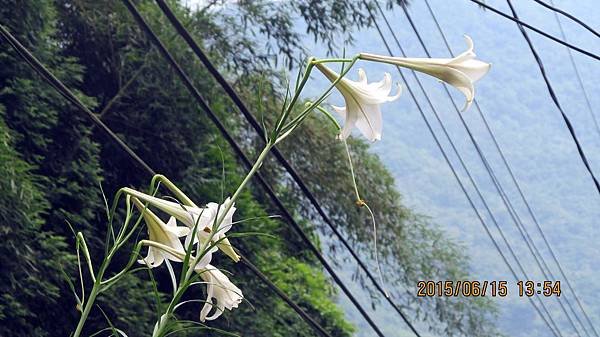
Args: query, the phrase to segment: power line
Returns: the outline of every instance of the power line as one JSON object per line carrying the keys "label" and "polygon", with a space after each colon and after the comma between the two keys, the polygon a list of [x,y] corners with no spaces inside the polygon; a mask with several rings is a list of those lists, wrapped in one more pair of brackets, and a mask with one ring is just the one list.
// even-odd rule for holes
{"label": "power line", "polygon": [[[526,41],[537,63],[550,95],[554,103],[559,110],[563,119],[565,122],[569,131],[577,146],[578,151],[598,190],[600,193],[600,187],[592,171],[575,134],[574,130],[568,118],[562,109],[562,108],[546,74],[543,63],[527,33],[522,26],[518,24],[519,29]],[[507,0],[507,2],[515,19],[519,19],[517,13],[513,6],[511,1]],[[585,314],[586,319],[594,332],[595,336],[599,336],[589,317]],[[576,299],[582,309],[583,309],[577,296]]]}
{"label": "power line", "polygon": [[[588,95],[586,90],[578,68],[575,61],[572,51],[568,48],[566,48],[568,53],[570,62],[574,70],[578,84],[582,93],[588,109],[594,123],[595,128],[600,136],[600,125],[595,115]],[[567,37],[559,18],[557,13],[555,11],[553,14],[559,28],[563,40],[567,41]],[[552,0],[551,1],[552,5],[553,4]]]}
{"label": "power line", "polygon": [[[555,12],[555,13],[559,13],[564,16],[572,20],[580,25],[598,37],[600,37],[600,34],[584,22],[573,15],[569,14],[569,13],[554,6],[553,2],[554,1],[550,0],[550,4],[547,3],[541,0],[534,0],[534,1],[543,6]],[[567,41],[566,40],[563,35],[563,40]]]}
{"label": "power line", "polygon": [[[461,165],[478,195],[492,221],[517,264],[521,272],[528,278],[524,269],[498,223],[476,183],[465,164],[461,156],[453,142],[430,99],[415,72],[410,71],[417,82],[435,116]],[[417,106],[422,117],[444,156],[462,190],[478,217],[486,232],[505,263],[511,272],[515,279],[519,280],[519,278],[490,231],[487,225],[481,216],[478,211],[448,158],[429,124],[428,120],[416,99],[409,86],[407,86],[410,93]],[[548,316],[549,322],[532,299],[528,298],[533,307],[544,321],[552,333],[556,336],[562,336],[558,328],[549,313],[543,302],[538,298],[543,310]],[[378,2],[375,2],[384,19],[389,30],[394,37],[403,56],[407,57],[394,32]],[[394,55],[369,7],[367,7],[370,15],[389,54]],[[405,83],[408,83],[399,67],[397,69]]]}
{"label": "power line", "polygon": [[294,302],[278,287],[264,274],[252,263],[242,254],[240,254],[240,259],[248,269],[252,272],[267,285],[269,289],[282,299],[297,312],[297,314],[301,316],[319,335],[327,337],[333,337],[324,328],[303,310]]}
{"label": "power line", "polygon": [[[377,289],[400,316],[410,329],[416,336],[420,336],[413,324],[409,321],[407,317],[391,298],[369,270],[366,265],[360,258],[356,252],[333,223],[322,207],[303,180],[296,171],[277,148],[273,148],[272,152],[278,161],[293,179],[324,221],[356,261],[360,267]],[[180,22],[170,8],[167,3],[162,0],[156,0],[157,4],[174,27],[211,74],[218,82],[241,112],[246,119],[259,135],[264,135],[264,131],[256,119],[243,102],[236,92],[216,68],[191,35],[187,30]]]}
{"label": "power line", "polygon": [[[148,165],[125,143],[101,121],[59,80],[16,39],[4,26],[0,24],[0,35],[11,45],[21,58],[37,72],[41,77],[64,97],[91,118],[94,123],[99,126],[125,151],[148,173],[153,177],[157,173]],[[246,258],[242,256],[241,261],[258,277],[262,280],[304,320],[321,335],[331,337],[322,327],[299,306],[294,302],[270,280],[254,265]],[[262,177],[257,173],[255,176],[267,191],[273,192]],[[231,139],[223,125],[217,120],[219,128],[227,139]],[[286,217],[292,218],[280,202],[276,204],[283,209],[282,210]],[[244,156],[240,156],[244,162],[251,165],[248,159]],[[237,144],[233,143],[232,146],[241,151]],[[206,111],[210,115],[214,115],[210,109]]]}
{"label": "power line", "polygon": [[0,26],[0,33],[4,38],[13,48],[23,60],[41,76],[66,99],[86,113],[92,120],[96,124],[110,137],[114,139],[124,151],[134,158],[139,165],[146,171],[151,171],[150,167],[132,150],[105,124],[78,99],[68,90],[64,84],[43,66],[1,23]]}
{"label": "power line", "polygon": [[[600,127],[598,121],[594,112],[582,79],[578,68],[574,59],[574,57],[570,49],[567,48],[567,50],[571,64],[572,64],[578,83],[583,94],[587,106],[597,131],[600,135]],[[555,257],[556,264],[558,265],[559,269],[567,283],[568,286],[575,298],[589,325],[590,325],[595,336],[598,337],[598,334],[588,315],[576,293],[574,291],[572,287],[570,282],[563,271],[561,266]],[[555,13],[553,13],[559,27],[562,36],[566,41],[566,34],[559,19],[558,15]],[[554,252],[550,250],[550,251],[554,257]]]}
{"label": "power line", "polygon": [[[492,139],[495,146],[517,190],[537,228],[556,265],[562,277],[566,282],[569,289],[575,298],[583,314],[591,324],[586,311],[583,307],[569,280],[560,263],[541,226],[519,183],[514,174],[512,169],[491,128],[483,112],[476,99],[475,98],[474,103],[479,115]],[[428,0],[425,0],[425,3],[447,48],[451,55],[454,55],[443,31],[430,5]],[[588,334],[587,330],[580,318],[576,313],[568,298],[565,298],[565,301],[575,316],[577,320],[582,327],[586,334]],[[557,279],[550,273],[551,277]],[[568,48],[569,53],[571,54]]]}
{"label": "power line", "polygon": [[[288,211],[272,189],[268,185],[259,173],[255,174],[272,200],[281,211],[288,222],[307,245],[310,251],[314,254],[336,283],[357,309],[378,336],[384,336],[382,332],[361,305],[320,252]],[[183,70],[150,27],[145,21],[133,3],[129,0],[123,0],[123,2],[132,15],[139,26],[146,34],[163,56],[176,72],[192,95],[200,104],[206,112],[211,111],[209,106]],[[231,139],[230,143],[244,163],[248,168],[253,167],[251,163],[246,157],[235,141],[231,137],[223,127],[222,133],[227,134],[226,138]],[[215,122],[218,121],[217,117],[212,113],[211,121]]]}
{"label": "power line", "polygon": [[[517,280],[516,273],[493,236],[483,217],[479,212],[462,181],[458,175],[448,156],[443,148],[432,127],[410,86],[407,86],[408,91],[416,105],[418,110],[437,146],[454,176],[462,191],[483,227],[487,234],[490,238],[494,246],[513,275]],[[382,32],[369,7],[367,8],[381,38],[390,56],[394,56]],[[529,298],[530,303],[534,306],[535,309],[542,318],[552,333],[556,336],[556,333],[534,302]],[[402,79],[406,83],[408,83],[401,70],[398,66],[397,69]],[[492,220],[496,220],[490,212],[488,207],[488,213],[490,213]],[[468,170],[466,174],[470,177]],[[472,178],[470,182],[474,183]]]}
{"label": "power line", "polygon": [[498,15],[515,22],[545,37],[585,55],[600,61],[600,56],[586,50],[580,48],[574,45],[564,41],[535,27],[526,23],[499,10],[481,1],[477,0],[469,0],[489,10]]}
{"label": "power line", "polygon": [[[511,202],[506,193],[489,162],[478,144],[448,89],[446,85],[443,85],[446,94],[451,101],[455,111],[475,148],[484,166],[504,204],[508,211],[511,218],[518,230],[520,235],[533,257],[537,265],[545,278],[549,280],[548,273],[553,276],[541,253],[538,249]],[[411,26],[427,56],[431,56],[418,30],[407,9],[403,6],[403,10]],[[580,336],[578,329],[563,304],[560,298],[555,297],[565,315],[578,336]],[[396,38],[396,41],[399,45],[399,41]]]}
{"label": "power line", "polygon": [[[526,41],[537,63],[549,93],[555,105],[558,109],[576,145],[578,153],[591,177],[598,192],[600,195],[600,184],[594,174],[581,145],[575,133],[575,130],[568,117],[565,113],[560,104],[547,75],[542,61],[527,33],[519,22],[517,23],[518,27]],[[507,0],[508,3],[514,18],[518,19],[518,16],[510,0]]]}

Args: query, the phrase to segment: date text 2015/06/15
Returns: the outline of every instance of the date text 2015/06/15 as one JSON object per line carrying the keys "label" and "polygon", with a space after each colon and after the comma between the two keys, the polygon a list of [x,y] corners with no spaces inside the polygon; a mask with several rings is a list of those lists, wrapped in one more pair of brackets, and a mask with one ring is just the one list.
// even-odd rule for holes
{"label": "date text 2015/06/15", "polygon": [[417,282],[417,297],[432,297],[436,296],[441,297],[461,296],[466,297],[482,297],[486,296],[495,297],[505,297],[509,295],[509,288],[513,287],[520,297],[540,295],[548,297],[553,296],[559,297],[561,293],[561,286],[560,281],[545,281],[537,282],[529,280],[525,281],[517,281],[514,287],[507,281],[483,281],[460,280],[456,281],[421,281]]}

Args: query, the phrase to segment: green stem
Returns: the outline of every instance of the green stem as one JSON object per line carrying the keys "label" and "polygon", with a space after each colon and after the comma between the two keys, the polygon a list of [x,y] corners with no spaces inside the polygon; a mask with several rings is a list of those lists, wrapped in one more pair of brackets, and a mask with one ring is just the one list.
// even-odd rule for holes
{"label": "green stem", "polygon": [[115,251],[114,247],[110,251],[109,255],[106,257],[100,267],[88,299],[84,306],[83,311],[75,331],[72,337],[79,337],[81,334],[84,325],[97,297],[101,291],[102,283],[101,281],[106,270],[113,256]]}
{"label": "green stem", "polygon": [[301,80],[294,93],[294,95],[285,109],[281,117],[276,126],[274,132],[276,136],[272,138],[276,138],[280,131],[282,126],[284,126],[286,120],[291,113],[293,108],[300,96],[300,94],[306,84],[315,65],[315,58],[311,57],[308,61],[307,67]]}
{"label": "green stem", "polygon": [[419,59],[414,59],[398,57],[390,57],[382,56],[374,54],[366,53],[359,53],[358,58],[362,60],[383,63],[405,68],[421,72],[433,76],[437,76],[433,74],[431,68],[425,64],[416,62],[413,61]]}
{"label": "green stem", "polygon": [[[93,286],[88,298],[85,304],[77,326],[75,331],[72,337],[78,337],[80,336],[85,323],[97,297],[101,292],[104,285],[102,281],[104,274],[108,267],[113,257],[120,247],[120,242],[116,242],[114,246],[109,250],[100,267],[96,276],[95,277]],[[89,268],[92,269],[91,262]],[[112,281],[115,278],[111,278]]]}
{"label": "green stem", "polygon": [[316,109],[323,113],[328,119],[336,127],[336,131],[338,131],[338,133],[341,129],[341,127],[337,121],[327,110],[320,106],[317,106]]}
{"label": "green stem", "polygon": [[151,189],[154,190],[154,187],[157,181],[161,183],[175,195],[185,206],[199,207],[172,182],[165,176],[161,174],[158,174],[153,177],[151,184]]}
{"label": "green stem", "polygon": [[250,180],[261,166],[272,147],[272,143],[268,142],[265,146],[249,172],[244,179],[240,184],[235,192],[231,198],[231,202],[227,209],[228,211],[232,207],[231,205],[239,196],[239,195],[245,186]]}
{"label": "green stem", "polygon": [[[340,82],[358,60],[359,56],[356,56],[349,61],[349,64],[347,68],[344,68],[342,72],[335,78],[330,79],[332,83],[330,85],[324,93],[314,102],[310,104],[297,116],[278,131],[278,132],[287,136],[289,133],[288,131],[292,130],[298,127],[301,122],[306,118],[309,113],[323,102],[329,94]],[[313,61],[316,65],[321,64],[317,61]]]}
{"label": "green stem", "polygon": [[101,281],[101,285],[109,285],[124,275],[128,272],[129,268],[131,268],[135,262],[138,256],[142,246],[142,242],[139,242],[134,249],[128,262],[125,268],[124,268],[119,272],[108,279],[103,281]]}
{"label": "green stem", "polygon": [[99,282],[95,282],[88,299],[85,305],[81,316],[75,331],[72,337],[79,337],[81,334],[84,325],[90,312],[96,298],[99,292],[99,286],[100,286]]}
{"label": "green stem", "polygon": [[350,63],[347,68],[343,69],[342,71],[336,79],[331,80],[331,84],[323,94],[310,106],[306,109],[304,110],[307,111],[312,110],[316,106],[320,105],[325,99],[331,91],[332,91],[351,69],[353,66],[358,60],[360,55],[356,55],[358,56],[353,57],[349,63]]}
{"label": "green stem", "polygon": [[[166,326],[169,321],[169,317],[172,315],[175,310],[177,304],[189,286],[188,282],[192,274],[193,273],[187,272],[184,281],[180,283],[164,314],[160,317],[155,329],[151,337],[161,337]],[[193,271],[193,268],[188,269]]]}
{"label": "green stem", "polygon": [[[283,115],[283,117],[277,124],[275,132],[276,135],[284,133],[289,130],[288,127],[296,128],[293,126],[306,117],[305,115],[321,103],[326,98],[329,93],[341,80],[358,60],[360,55],[358,55],[350,59],[344,58],[321,59],[309,58],[307,68],[299,86],[286,110]],[[331,62],[340,63],[350,63],[348,67],[344,69],[337,79],[331,79],[332,84],[328,88],[315,103],[306,109],[290,123],[286,124],[285,123],[286,118],[291,114],[291,110],[299,98],[302,91],[307,82],[314,67],[324,63],[333,63]]]}
{"label": "green stem", "polygon": [[338,63],[349,62],[347,63],[353,62],[354,59],[352,58],[331,58],[327,59],[321,59],[315,60],[314,59],[313,64],[326,63]]}
{"label": "green stem", "polygon": [[348,159],[352,180],[355,193],[357,199],[357,203],[362,202],[363,202],[360,196],[357,185],[356,180],[353,163],[352,161],[350,152],[349,147],[346,140],[342,141],[344,142],[346,152]]}
{"label": "green stem", "polygon": [[287,113],[290,113],[292,108],[296,103],[299,98],[300,94],[302,91],[307,82],[310,77],[310,75],[314,66],[314,59],[310,59],[308,62],[307,69],[306,67],[305,73],[298,87],[287,108]]}
{"label": "green stem", "polygon": [[270,141],[266,143],[266,144],[259,156],[250,170],[230,199],[224,210],[221,215],[217,218],[216,224],[220,225],[224,219],[228,212],[233,206],[243,189],[258,170],[261,166],[269,152],[273,146],[273,143]]}
{"label": "green stem", "polygon": [[179,294],[181,290],[183,290],[180,285],[177,290],[175,295],[169,304],[169,305],[164,314],[160,317],[158,322],[155,324],[157,324],[153,332],[152,337],[158,337],[163,335],[163,331],[165,328],[169,320],[168,318],[172,313],[174,309],[174,307],[175,299],[179,299],[181,297]]}

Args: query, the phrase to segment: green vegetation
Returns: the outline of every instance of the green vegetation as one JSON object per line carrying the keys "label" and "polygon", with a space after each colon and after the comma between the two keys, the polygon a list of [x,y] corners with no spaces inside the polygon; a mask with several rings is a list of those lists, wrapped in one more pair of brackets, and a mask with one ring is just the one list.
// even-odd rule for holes
{"label": "green vegetation", "polygon": [[[9,47],[0,50],[0,189],[0,266],[0,336],[68,336],[74,328],[79,314],[73,293],[63,275],[78,285],[74,239],[68,224],[85,233],[93,258],[102,255],[106,224],[100,184],[109,198],[120,186],[146,187],[150,178],[115,145],[31,71]],[[233,190],[244,174],[235,157],[160,55],[152,47],[120,2],[48,0],[38,1],[0,1],[0,20],[80,97],[152,167],[172,179],[199,203],[214,201]],[[458,247],[444,238],[443,232],[403,206],[390,175],[363,141],[351,140],[360,187],[379,221],[380,245],[388,286],[411,315],[425,321],[432,331],[451,336],[494,336],[493,309],[489,302],[466,299],[434,299],[417,301],[412,291],[417,279],[463,279],[468,262]],[[288,55],[288,62],[298,56],[299,37],[284,31],[292,29],[290,18],[298,10],[316,37],[332,45],[338,32],[351,28],[349,18],[333,16],[321,23],[316,16],[321,15],[300,1],[294,1],[270,22],[275,3],[239,4],[243,19],[223,9],[213,8],[192,12],[177,4],[176,12],[242,94],[252,109],[268,118],[274,115],[282,101],[277,84],[283,80],[271,67],[272,53]],[[258,218],[238,223],[233,232],[259,232],[271,235],[231,239],[268,276],[335,336],[351,336],[355,330],[336,304],[336,291],[315,259],[306,252],[297,236],[280,219],[265,216],[276,213],[260,189],[253,186],[238,199],[236,220]],[[284,151],[357,250],[366,258],[372,257],[372,229],[366,214],[355,208],[345,152],[321,118],[316,117],[284,144]],[[223,259],[218,263],[233,273],[248,302],[209,325],[246,336],[314,336],[312,330],[248,271]],[[98,300],[99,310],[93,310],[85,331],[87,335],[109,326],[101,311],[130,336],[148,336],[156,319],[156,305],[148,272],[141,271],[131,275]],[[224,122],[249,153],[255,153],[256,140],[222,92],[177,36],[152,1],[139,1],[138,6]],[[322,223],[279,168],[267,164],[263,171],[316,243]],[[271,40],[265,49],[243,25],[250,23]],[[178,313],[182,318],[197,320],[200,306],[191,303]],[[155,273],[161,292],[169,291],[170,279],[162,268]],[[333,254],[340,245],[332,240],[324,244]],[[341,11],[340,1],[332,1],[323,6]],[[125,254],[116,258],[116,266],[125,264],[128,258]],[[361,7],[343,6],[348,11],[359,11]],[[368,282],[360,277],[360,282],[371,290]]]}

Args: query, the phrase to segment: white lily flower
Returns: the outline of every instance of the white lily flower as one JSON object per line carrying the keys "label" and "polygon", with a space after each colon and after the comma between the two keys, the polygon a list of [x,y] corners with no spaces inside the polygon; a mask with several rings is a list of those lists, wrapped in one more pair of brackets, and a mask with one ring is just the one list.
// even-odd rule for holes
{"label": "white lily flower", "polygon": [[[150,240],[142,240],[141,242],[146,246],[154,249],[158,252],[163,252],[171,256],[170,260],[178,262],[183,262],[186,254],[183,251],[174,249],[173,247],[168,246],[161,243]],[[217,250],[214,247],[214,249],[204,254],[199,260],[190,260],[190,266],[193,261],[195,262],[193,264],[196,271],[202,270],[208,266],[209,266],[212,258],[212,253]],[[138,262],[145,264],[144,260],[139,260]]]}
{"label": "white lily flower", "polygon": [[[222,205],[212,202],[208,203],[205,208],[201,210],[200,214],[194,214],[195,219],[198,223],[197,236],[201,242],[205,242],[210,236],[213,231],[212,240],[216,241],[225,237],[225,233],[231,229],[233,221],[233,215],[237,209],[233,204],[224,216],[224,213],[230,202],[230,198],[227,198]],[[223,219],[217,228],[213,228],[216,222],[221,216]]]}
{"label": "white lily flower", "polygon": [[[212,202],[208,203],[205,208],[201,209],[200,213],[194,216],[198,224],[195,238],[191,237],[192,233],[189,234],[185,241],[186,247],[192,240],[195,242],[206,243],[212,235],[212,242],[218,241],[216,246],[238,263],[239,257],[235,252],[225,234],[232,227],[233,219],[233,215],[237,209],[232,204],[226,215],[223,215],[230,202],[230,198],[227,198],[222,205]],[[217,228],[214,228],[218,219],[223,216],[223,219]]]}
{"label": "white lily flower", "polygon": [[469,36],[465,35],[465,39],[467,43],[467,50],[455,57],[450,59],[446,58],[408,58],[384,56],[375,54],[361,53],[360,58],[366,60],[388,63],[422,72],[432,76],[455,87],[464,94],[466,98],[466,102],[462,110],[467,110],[475,97],[474,83],[486,75],[490,68],[491,64],[475,59],[476,55],[473,50],[474,45],[472,40]]}
{"label": "white lily flower", "polygon": [[[148,230],[149,240],[169,247],[175,252],[185,254],[185,250],[179,238],[180,237],[188,235],[190,231],[188,227],[177,226],[175,217],[170,217],[169,221],[165,224],[158,216],[148,209],[136,198],[131,198],[134,203],[142,213],[142,215],[147,225]],[[152,268],[160,266],[166,258],[172,261],[180,262],[181,260],[178,256],[156,247],[150,246],[148,249],[148,255],[138,262],[143,264],[147,264]],[[209,259],[205,264],[210,263]]]}
{"label": "white lily flower", "polygon": [[[398,85],[398,92],[393,96],[389,96],[392,86],[391,74],[385,73],[382,81],[375,83],[368,83],[366,74],[363,69],[358,69],[359,81],[353,81],[343,78],[335,85],[344,98],[346,106],[344,107],[333,106],[334,110],[345,120],[344,125],[338,138],[345,139],[349,136],[353,127],[356,126],[365,137],[371,141],[381,140],[382,124],[382,120],[380,104],[396,100],[401,94],[401,89]],[[315,65],[332,83],[338,79],[340,75],[320,62]]]}
{"label": "white lily flower", "polygon": [[[219,209],[219,217],[223,215],[224,210],[230,202],[229,197],[225,200],[224,204],[220,206],[215,203],[210,203],[204,208],[194,206],[184,205],[152,196],[126,187],[124,191],[130,195],[143,201],[155,207],[176,218],[191,229],[197,225],[196,233],[201,243],[205,243],[213,231],[213,226],[215,222],[216,218],[217,209]],[[217,229],[215,229],[212,237],[212,241],[219,241],[216,246],[236,262],[239,262],[239,257],[235,252],[225,234],[232,226],[232,218],[236,208],[232,205],[227,214]],[[186,247],[189,240],[187,240]]]}
{"label": "white lily flower", "polygon": [[[232,310],[233,308],[237,308],[244,298],[241,290],[231,282],[225,274],[215,267],[209,264],[204,268],[196,268],[196,270],[207,285],[207,297],[206,302],[203,307],[200,314],[200,321],[213,320],[217,318],[223,313],[225,309]],[[216,304],[216,308],[213,314],[209,317],[208,315],[212,310]],[[214,298],[217,303],[212,303]]]}

